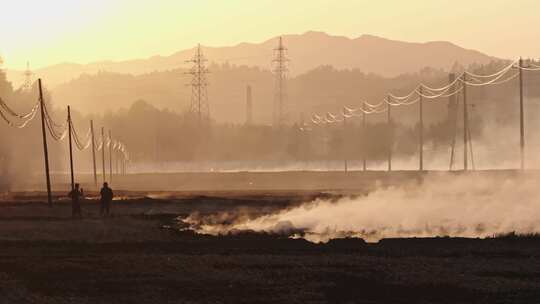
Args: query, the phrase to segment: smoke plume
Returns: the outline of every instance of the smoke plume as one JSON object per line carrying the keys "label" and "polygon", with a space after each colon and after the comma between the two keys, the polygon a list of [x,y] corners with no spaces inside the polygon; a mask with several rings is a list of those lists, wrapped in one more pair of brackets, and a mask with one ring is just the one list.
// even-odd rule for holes
{"label": "smoke plume", "polygon": [[511,232],[522,233],[540,233],[540,204],[536,178],[505,173],[504,177],[484,172],[470,175],[442,174],[428,174],[420,185],[416,182],[406,182],[399,186],[376,190],[364,196],[343,198],[337,201],[317,200],[305,203],[301,206],[252,219],[240,217],[234,222],[219,223],[214,220],[209,222],[195,216],[190,216],[186,221],[192,224],[198,232],[217,235],[239,230],[247,230],[294,235],[296,231],[303,231],[302,235],[296,234],[314,242],[325,242],[332,238],[348,236],[360,237],[370,241],[377,241],[383,238],[402,237],[431,237],[440,236],[463,237],[487,237]]}

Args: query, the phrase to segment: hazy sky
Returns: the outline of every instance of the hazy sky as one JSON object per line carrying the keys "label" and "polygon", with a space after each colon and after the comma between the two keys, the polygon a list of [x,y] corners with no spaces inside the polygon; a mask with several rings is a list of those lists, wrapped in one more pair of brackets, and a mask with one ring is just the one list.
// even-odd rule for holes
{"label": "hazy sky", "polygon": [[300,33],[310,30],[324,31],[330,34],[342,35],[354,38],[362,34],[370,34],[398,40],[421,42],[436,40],[447,40],[467,48],[477,49],[490,55],[505,57],[525,56],[540,57],[540,1],[534,0],[358,0],[47,0],[9,0],[0,2],[0,53],[4,58],[6,67],[22,69],[28,59],[35,68],[66,61],[83,63],[100,60],[117,60],[146,57],[159,54],[168,55],[178,50],[194,46],[197,42],[210,46],[224,46],[244,42],[260,42],[277,35]]}

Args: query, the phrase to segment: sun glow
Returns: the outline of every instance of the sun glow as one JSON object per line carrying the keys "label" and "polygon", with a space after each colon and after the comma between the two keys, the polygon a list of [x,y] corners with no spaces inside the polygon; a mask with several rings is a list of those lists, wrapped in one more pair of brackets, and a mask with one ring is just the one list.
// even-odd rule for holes
{"label": "sun glow", "polygon": [[[0,5],[0,54],[4,56],[6,66],[10,69],[24,69],[28,59],[34,69],[62,62],[84,63],[104,60],[123,60],[170,54],[200,43],[206,46],[228,46],[243,42],[253,42],[258,43],[281,34],[299,34],[312,30],[356,38],[364,33],[399,40],[417,42],[444,40],[497,57],[510,58],[521,56],[539,57],[540,43],[533,39],[538,36],[535,25],[540,4],[536,0],[520,0],[520,9],[511,9],[508,0],[447,1],[413,0],[406,1],[390,0],[371,1],[367,0],[299,0],[293,1],[277,0],[152,0],[5,0]],[[519,33],[509,30],[513,27],[520,29]]]}
{"label": "sun glow", "polygon": [[[47,56],[35,56],[39,53],[47,53],[52,51],[48,48],[52,45],[60,45],[64,48],[69,48],[66,42],[90,29],[100,18],[104,17],[111,1],[101,0],[84,1],[62,0],[45,1],[35,0],[24,0],[20,1],[11,1],[1,4],[0,13],[0,36],[3,43],[0,44],[0,53],[5,59],[7,65],[20,68],[25,65],[25,61],[20,59],[25,58],[35,61],[38,57],[54,57],[54,53]],[[36,65],[42,65],[51,64],[49,60],[38,61]],[[58,54],[64,55],[65,51]]]}

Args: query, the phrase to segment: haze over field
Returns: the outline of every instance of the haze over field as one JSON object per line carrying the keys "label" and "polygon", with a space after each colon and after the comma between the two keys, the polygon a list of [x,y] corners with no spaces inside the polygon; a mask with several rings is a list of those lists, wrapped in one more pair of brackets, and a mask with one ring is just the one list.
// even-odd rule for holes
{"label": "haze over field", "polygon": [[[510,64],[518,55],[533,57],[538,46],[532,39],[526,44],[515,43],[515,37],[500,29],[504,26],[529,21],[535,15],[526,10],[538,7],[534,1],[522,1],[520,13],[508,9],[505,1],[480,1],[470,4],[466,13],[460,5],[419,1],[382,1],[375,3],[364,1],[296,1],[278,14],[277,6],[266,0],[246,6],[239,0],[225,4],[215,1],[188,2],[161,0],[151,4],[143,1],[96,1],[79,4],[64,0],[47,4],[31,1],[10,6],[11,14],[0,22],[13,22],[15,16],[30,18],[41,25],[38,36],[34,27],[0,27],[6,43],[1,45],[6,77],[0,80],[0,96],[24,111],[34,102],[37,88],[21,90],[26,56],[30,62],[34,79],[41,77],[46,88],[46,95],[59,121],[70,104],[80,133],[84,133],[90,119],[114,131],[115,136],[132,148],[132,157],[143,171],[169,164],[168,169],[185,170],[196,159],[204,170],[258,169],[305,168],[322,169],[337,168],[345,155],[357,169],[362,154],[373,162],[373,168],[382,168],[389,146],[395,151],[396,163],[406,168],[415,167],[418,148],[418,113],[415,107],[400,107],[393,111],[393,123],[388,125],[386,115],[368,115],[367,130],[362,130],[359,119],[352,119],[345,133],[338,124],[327,128],[296,128],[312,121],[313,114],[339,113],[345,107],[358,108],[365,100],[375,105],[390,94],[406,95],[421,83],[434,87],[446,86],[450,73],[470,72],[485,75],[496,73]],[[472,86],[468,93],[471,106],[469,126],[477,154],[490,156],[477,158],[479,167],[514,167],[519,113],[517,106],[519,87],[514,69],[506,69],[509,77],[496,86]],[[459,111],[452,107],[456,100],[440,98],[423,106],[426,156],[432,168],[445,168],[451,143],[462,132],[463,122]],[[189,110],[192,102],[191,75],[186,74],[192,66],[185,61],[194,56],[198,42],[207,61],[209,114],[213,125],[209,134],[197,126]],[[274,51],[280,36],[287,50],[286,100],[284,117],[288,129],[280,135],[272,128],[276,91]],[[540,97],[538,73],[525,72],[526,125],[535,128],[538,108],[533,105]],[[511,144],[499,153],[492,152],[497,143],[494,134],[509,134]],[[529,163],[535,164],[536,139],[527,131]],[[247,85],[252,91],[251,123],[247,123]],[[40,167],[40,159],[23,162],[25,166]],[[90,161],[85,153],[81,161],[88,171]],[[231,14],[212,14],[207,7],[226,12]],[[521,33],[526,36],[534,31],[526,26]],[[16,142],[18,137],[10,134],[5,137]],[[5,157],[4,166],[13,166]],[[32,130],[32,139],[40,139]],[[472,18],[480,12],[482,18]]]}

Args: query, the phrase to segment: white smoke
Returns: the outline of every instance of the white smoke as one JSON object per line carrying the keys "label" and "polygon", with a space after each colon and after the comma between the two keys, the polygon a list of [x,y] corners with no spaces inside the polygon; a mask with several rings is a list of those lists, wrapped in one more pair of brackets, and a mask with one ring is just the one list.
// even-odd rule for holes
{"label": "white smoke", "polygon": [[534,178],[516,175],[512,177],[498,173],[479,173],[470,175],[442,174],[431,174],[426,176],[423,183],[409,182],[400,186],[377,190],[365,196],[344,198],[335,202],[324,200],[316,200],[291,209],[253,219],[243,219],[227,225],[215,224],[201,224],[196,217],[189,217],[186,221],[193,224],[198,223],[196,230],[201,233],[220,234],[238,230],[249,230],[265,232],[288,232],[300,230],[305,232],[304,238],[315,242],[324,241],[337,237],[350,236],[360,237],[370,241],[377,241],[383,238],[402,237],[429,237],[440,236],[463,237],[487,237],[511,232],[522,233],[540,233],[540,206],[538,184]]}

